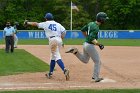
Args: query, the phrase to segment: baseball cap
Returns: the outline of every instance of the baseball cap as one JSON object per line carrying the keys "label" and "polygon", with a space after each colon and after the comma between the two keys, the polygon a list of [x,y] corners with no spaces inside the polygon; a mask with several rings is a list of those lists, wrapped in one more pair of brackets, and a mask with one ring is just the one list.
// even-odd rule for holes
{"label": "baseball cap", "polygon": [[53,20],[53,16],[52,13],[46,13],[44,18],[48,20]]}

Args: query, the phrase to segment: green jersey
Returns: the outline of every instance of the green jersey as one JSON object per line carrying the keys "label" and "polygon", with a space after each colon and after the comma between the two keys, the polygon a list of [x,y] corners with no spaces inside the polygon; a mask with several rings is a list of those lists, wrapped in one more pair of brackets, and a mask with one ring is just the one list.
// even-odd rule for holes
{"label": "green jersey", "polygon": [[92,43],[92,42],[95,38],[97,40],[98,39],[99,25],[95,22],[91,22],[89,23],[82,28],[81,31],[83,32],[87,32],[87,36],[85,42]]}

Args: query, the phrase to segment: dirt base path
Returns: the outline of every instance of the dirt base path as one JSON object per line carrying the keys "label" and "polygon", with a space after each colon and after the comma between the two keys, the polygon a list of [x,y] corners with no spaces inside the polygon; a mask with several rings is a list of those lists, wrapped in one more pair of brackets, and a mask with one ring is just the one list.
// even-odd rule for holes
{"label": "dirt base path", "polygon": [[[70,70],[70,81],[66,81],[64,76],[63,73],[60,68],[56,64],[56,71],[55,71],[52,79],[47,79],[44,74],[47,72],[37,73],[26,73],[17,75],[3,76],[0,77],[0,90],[29,90],[33,89],[37,90],[42,89],[70,89],[101,89],[120,88],[140,88],[140,47],[128,47],[110,46],[106,46],[104,50],[99,50],[99,48],[97,48],[100,54],[102,62],[101,72],[100,76],[105,78],[105,80],[104,81],[99,83],[95,83],[91,81],[93,66],[94,64],[91,59],[88,64],[84,64],[77,59],[74,55],[64,53],[69,47],[73,47],[73,45],[68,46],[68,45],[63,48],[62,47],[61,54],[66,67]],[[39,58],[45,62],[49,64],[50,56],[50,51],[48,46],[44,45],[20,45],[19,44],[18,49],[24,49]],[[74,46],[77,47],[82,53],[82,47],[83,46],[79,45]],[[1,45],[0,47],[1,49],[5,46]],[[15,52],[16,54],[16,50],[15,48]]]}

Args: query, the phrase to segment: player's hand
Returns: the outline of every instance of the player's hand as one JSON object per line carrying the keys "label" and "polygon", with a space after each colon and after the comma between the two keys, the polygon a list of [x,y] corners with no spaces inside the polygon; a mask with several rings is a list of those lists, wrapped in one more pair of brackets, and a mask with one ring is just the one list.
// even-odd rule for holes
{"label": "player's hand", "polygon": [[64,43],[62,43],[62,47],[64,48]]}
{"label": "player's hand", "polygon": [[30,21],[26,20],[25,20],[23,25],[25,26],[23,27],[27,27],[28,26],[28,22]]}
{"label": "player's hand", "polygon": [[104,45],[100,44],[99,43],[99,47],[101,50],[104,49]]}

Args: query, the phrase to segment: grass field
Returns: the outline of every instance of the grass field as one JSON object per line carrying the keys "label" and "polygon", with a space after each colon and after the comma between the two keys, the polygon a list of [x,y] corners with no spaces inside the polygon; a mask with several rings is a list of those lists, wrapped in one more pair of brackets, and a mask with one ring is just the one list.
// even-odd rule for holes
{"label": "grass field", "polygon": [[[140,46],[140,39],[99,39],[99,43],[100,42],[107,46]],[[48,44],[48,40],[44,39],[37,39],[35,40],[23,40],[19,41],[19,44],[44,44],[44,45]],[[82,44],[84,41],[84,39],[64,39],[64,44],[69,45],[82,45]]]}
{"label": "grass field", "polygon": [[83,89],[81,90],[38,90],[24,91],[9,91],[5,92],[7,91],[3,92],[0,92],[1,93],[140,93],[140,89],[111,89],[97,90],[92,90],[94,89],[89,90],[85,89],[86,90]]}
{"label": "grass field", "polygon": [[5,75],[9,75],[22,73],[29,72],[41,72],[48,71],[49,67],[48,64],[47,64],[41,60],[27,52],[25,50],[19,49],[16,50],[15,53],[5,53],[4,49],[0,49],[0,76]]}
{"label": "grass field", "polygon": [[[140,39],[99,39],[100,40],[98,41],[106,46],[140,46]],[[19,39],[19,43],[17,44],[22,45],[44,45],[48,44],[48,40],[46,39]],[[84,39],[64,39],[64,44],[67,45],[82,45],[82,44],[84,41]],[[4,44],[4,40],[2,38],[0,41],[0,44]]]}

